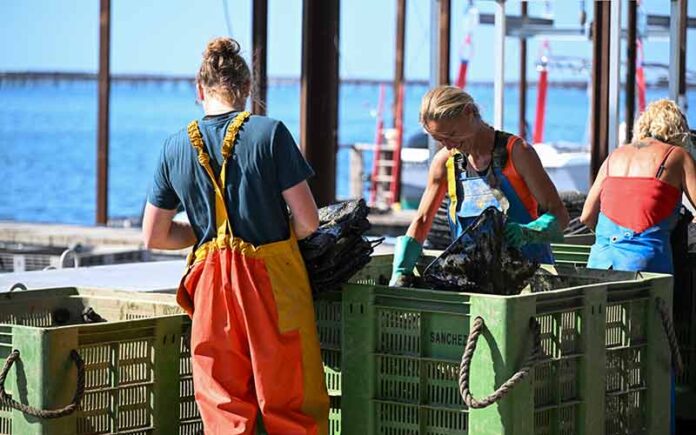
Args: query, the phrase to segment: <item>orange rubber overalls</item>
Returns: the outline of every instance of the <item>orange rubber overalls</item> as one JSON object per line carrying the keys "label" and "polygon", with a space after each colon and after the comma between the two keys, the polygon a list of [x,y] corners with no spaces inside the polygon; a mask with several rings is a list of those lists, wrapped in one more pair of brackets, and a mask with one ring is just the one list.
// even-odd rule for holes
{"label": "orange rubber overalls", "polygon": [[198,155],[198,160],[208,174],[215,191],[215,215],[218,237],[198,247],[189,257],[187,270],[177,292],[177,301],[192,318],[191,349],[195,396],[203,421],[206,434],[253,434],[259,408],[268,434],[327,434],[329,401],[325,384],[311,292],[306,270],[293,232],[287,240],[255,246],[234,236],[223,196],[227,160],[231,155],[237,134],[250,113],[242,111],[229,125],[222,146],[223,163],[219,180],[213,173],[196,120],[188,125],[189,138]]}

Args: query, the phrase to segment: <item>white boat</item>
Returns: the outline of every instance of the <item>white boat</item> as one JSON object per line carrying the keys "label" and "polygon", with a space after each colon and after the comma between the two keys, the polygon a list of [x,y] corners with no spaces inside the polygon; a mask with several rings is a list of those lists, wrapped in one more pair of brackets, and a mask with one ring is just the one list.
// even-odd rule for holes
{"label": "white boat", "polygon": [[563,147],[549,143],[538,143],[533,146],[539,157],[543,166],[559,192],[566,191],[572,191],[587,192],[589,188],[590,153],[582,150],[578,147],[573,150],[568,150],[567,147]]}
{"label": "white boat", "polygon": [[[533,146],[549,176],[559,192],[570,191],[587,192],[589,188],[590,153],[581,144],[569,143],[540,143]],[[401,176],[401,204],[403,208],[416,208],[424,191],[427,180],[429,165],[429,150],[425,148],[413,148],[406,146],[401,152],[402,169]]]}

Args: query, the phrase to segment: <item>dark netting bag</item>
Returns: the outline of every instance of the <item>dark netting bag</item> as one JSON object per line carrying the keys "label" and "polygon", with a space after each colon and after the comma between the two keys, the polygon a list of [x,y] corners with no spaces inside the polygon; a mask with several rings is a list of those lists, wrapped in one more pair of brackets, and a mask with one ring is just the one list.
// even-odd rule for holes
{"label": "dark netting bag", "polygon": [[423,280],[429,286],[436,289],[505,295],[518,294],[529,282],[539,267],[538,263],[528,260],[522,256],[521,252],[507,244],[504,237],[505,215],[494,207],[489,207],[438,257],[428,265],[423,274]]}
{"label": "dark netting bag", "polygon": [[366,240],[363,235],[371,226],[367,218],[369,210],[364,200],[360,199],[330,205],[319,210],[319,227],[316,232],[299,242],[300,249],[305,262],[314,294],[340,289],[341,285],[367,264],[374,249],[383,240],[370,241]]}

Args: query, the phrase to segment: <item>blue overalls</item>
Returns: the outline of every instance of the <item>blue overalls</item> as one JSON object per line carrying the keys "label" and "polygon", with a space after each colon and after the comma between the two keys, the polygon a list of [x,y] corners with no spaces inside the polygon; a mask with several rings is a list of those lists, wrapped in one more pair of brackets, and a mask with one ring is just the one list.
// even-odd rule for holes
{"label": "blue overalls", "polygon": [[[536,218],[536,202],[528,191],[526,196],[528,204],[523,201],[520,195],[513,185],[511,178],[516,177],[514,184],[527,187],[516,172],[510,157],[512,147],[519,138],[504,132],[496,131],[492,160],[486,172],[469,171],[466,157],[458,152],[454,152],[447,161],[448,193],[448,220],[453,241],[460,236],[471,222],[487,208],[493,206],[505,213],[511,221],[523,224],[529,223]],[[523,255],[528,259],[542,263],[553,264],[553,258],[549,244],[527,244],[521,248]],[[530,210],[534,211],[535,215],[530,214]]]}
{"label": "blue overalls", "polygon": [[611,269],[625,271],[640,271],[673,274],[673,263],[670,236],[672,231],[676,225],[678,218],[680,203],[678,203],[671,215],[644,231],[638,233],[631,229],[620,225],[608,218],[604,213],[600,212],[597,225],[595,230],[596,240],[591,249],[587,267],[599,269]]}

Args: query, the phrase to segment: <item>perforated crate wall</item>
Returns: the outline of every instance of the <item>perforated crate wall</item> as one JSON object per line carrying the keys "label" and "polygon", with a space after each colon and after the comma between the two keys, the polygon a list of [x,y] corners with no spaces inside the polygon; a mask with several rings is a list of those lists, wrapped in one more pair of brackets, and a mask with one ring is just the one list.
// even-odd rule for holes
{"label": "perforated crate wall", "polygon": [[677,415],[682,418],[696,421],[696,252],[690,252],[685,260],[675,271],[674,304],[675,328],[685,369],[682,374],[676,377]]}
{"label": "perforated crate wall", "polygon": [[[0,248],[0,272],[18,272],[42,270],[48,267],[59,268],[61,255],[66,248],[45,246],[47,247],[35,247],[27,248],[26,252],[22,252],[20,248],[4,249]],[[81,267],[150,261],[150,251],[139,249],[130,249],[128,250],[115,250],[111,252],[92,253],[86,252],[74,254],[77,258]],[[66,267],[71,267],[74,258],[71,254],[66,260]]]}
{"label": "perforated crate wall", "polygon": [[180,398],[179,409],[179,418],[180,422],[179,431],[179,435],[199,435],[203,429],[203,425],[197,405],[195,401],[191,362],[190,335],[190,321],[187,320],[183,326],[180,342],[179,353],[179,394]]}
{"label": "perforated crate wall", "polygon": [[99,253],[90,253],[78,254],[80,267],[129,263],[149,261],[150,259],[149,251],[140,249],[136,249],[134,250],[128,250]]}
{"label": "perforated crate wall", "polygon": [[341,396],[341,347],[342,343],[341,336],[341,312],[342,308],[340,292],[324,294],[314,301],[315,314],[319,337],[322,357],[324,363],[325,377],[328,391],[331,396]]}
{"label": "perforated crate wall", "polygon": [[555,264],[567,264],[584,268],[587,263],[591,247],[590,245],[586,245],[563,243],[565,244],[551,244],[552,251],[554,258]]}
{"label": "perforated crate wall", "polygon": [[[178,415],[171,415],[171,410],[179,407],[178,387],[179,377],[178,351],[184,317],[170,296],[141,294],[68,288],[13,293],[0,300],[0,338],[0,357],[6,357],[12,349],[20,349],[20,358],[11,369],[6,387],[16,400],[37,408],[59,408],[70,402],[76,383],[76,371],[69,357],[70,350],[76,349],[85,362],[85,392],[80,409],[71,415],[57,420],[43,420],[28,416],[18,411],[4,408],[0,411],[0,428],[3,433],[27,434],[36,433],[74,434],[115,433],[176,433],[179,422]],[[84,308],[89,306],[110,322],[87,324],[77,322]],[[143,317],[147,313],[149,318],[130,320]]]}
{"label": "perforated crate wall", "polygon": [[49,266],[58,267],[60,255],[38,254],[22,254],[0,251],[0,272],[5,273],[42,270]]}
{"label": "perforated crate wall", "polygon": [[[685,370],[679,375],[675,376],[677,417],[696,420],[696,276],[696,253],[690,252],[686,259],[675,259],[674,288],[674,324]],[[577,244],[552,244],[552,249],[557,263],[572,264],[585,267],[589,258],[590,246]],[[637,391],[630,395],[626,395],[623,399],[616,398],[610,399],[615,403],[624,403],[631,407],[636,407],[631,403],[640,404],[642,395]],[[628,415],[622,415],[620,427],[630,427],[643,420],[639,417],[634,418]]]}
{"label": "perforated crate wall", "polygon": [[[670,301],[669,277],[565,269],[569,282],[583,282],[582,286],[547,292],[505,297],[411,289],[397,289],[375,284],[385,282],[390,273],[391,256],[374,259],[358,280],[360,284],[350,285],[344,291],[344,346],[352,351],[343,354],[343,431],[349,433],[382,434],[515,434],[660,433],[667,428],[669,403],[669,363],[666,342],[655,306],[657,297]],[[471,322],[478,315],[487,322],[471,365],[471,389],[476,398],[489,394],[513,374],[529,351],[529,319],[534,316],[540,325],[542,355],[532,374],[498,404],[482,410],[466,410],[458,391],[459,365]],[[640,406],[644,417],[633,418]],[[619,362],[607,370],[605,361]]]}
{"label": "perforated crate wall", "polygon": [[[161,295],[79,289],[52,289],[13,293],[0,299],[0,358],[5,358],[14,347],[20,350],[20,361],[11,369],[6,386],[8,392],[21,402],[37,407],[54,408],[65,406],[71,400],[76,381],[76,372],[68,356],[71,349],[77,349],[85,363],[86,387],[81,409],[72,415],[56,420],[38,420],[4,406],[0,407],[0,434],[49,433],[53,434],[152,433],[190,435],[199,434],[203,426],[194,397],[190,355],[190,322],[175,303],[173,295]],[[340,434],[341,415],[340,378],[340,294],[327,296],[316,304],[323,350],[335,359],[326,369],[327,383],[333,385],[329,421],[332,435]],[[56,322],[71,317],[75,320],[88,305],[110,322],[57,327]]]}

